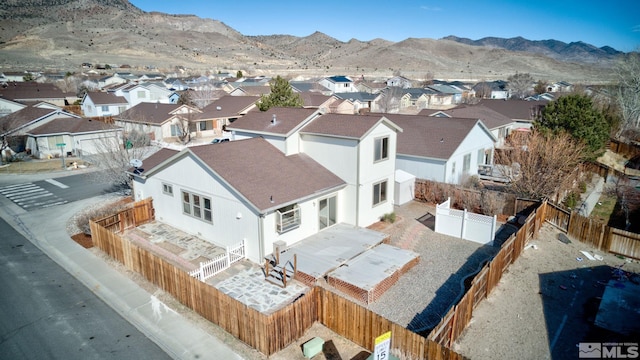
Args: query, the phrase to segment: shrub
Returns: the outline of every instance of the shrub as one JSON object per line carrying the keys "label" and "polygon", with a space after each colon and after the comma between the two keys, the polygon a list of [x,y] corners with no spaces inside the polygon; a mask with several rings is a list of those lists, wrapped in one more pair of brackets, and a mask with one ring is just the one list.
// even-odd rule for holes
{"label": "shrub", "polygon": [[566,197],[563,202],[565,206],[572,209],[575,208],[578,203],[580,199],[580,195],[579,194],[575,192],[570,192]]}
{"label": "shrub", "polygon": [[99,208],[95,208],[87,211],[85,211],[78,215],[75,220],[76,227],[85,234],[89,235],[91,234],[90,227],[90,220],[100,219],[117,213],[122,210],[126,208],[127,206],[123,204],[111,204]]}
{"label": "shrub", "polygon": [[391,212],[391,213],[384,214],[381,219],[383,221],[390,223],[394,223],[396,219],[396,215],[395,212]]}

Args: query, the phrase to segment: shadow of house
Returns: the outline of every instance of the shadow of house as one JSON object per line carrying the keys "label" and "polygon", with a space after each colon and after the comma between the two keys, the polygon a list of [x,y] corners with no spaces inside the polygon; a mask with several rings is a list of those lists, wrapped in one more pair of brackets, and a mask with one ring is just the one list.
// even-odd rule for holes
{"label": "shadow of house", "polygon": [[499,250],[499,248],[487,245],[481,246],[468,257],[463,265],[454,273],[449,276],[449,277],[437,291],[432,301],[427,305],[425,309],[415,315],[409,323],[407,329],[426,337],[441,321],[451,307],[455,305],[464,295],[470,286],[473,279],[486,263],[492,259]]}
{"label": "shadow of house", "polygon": [[637,344],[640,333],[622,334],[600,327],[596,323],[601,324],[600,320],[606,313],[598,313],[607,286],[612,286],[609,282],[613,275],[616,268],[604,265],[599,266],[579,268],[566,271],[562,271],[539,274],[539,295],[542,300],[544,316],[552,359],[579,358],[580,343],[616,343],[633,342]]}

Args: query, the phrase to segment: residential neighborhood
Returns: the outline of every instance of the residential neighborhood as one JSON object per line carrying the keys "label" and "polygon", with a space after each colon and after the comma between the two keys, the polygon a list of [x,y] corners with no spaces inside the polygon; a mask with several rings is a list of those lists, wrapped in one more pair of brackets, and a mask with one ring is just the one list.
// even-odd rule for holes
{"label": "residential neighborhood", "polygon": [[[90,245],[143,277],[250,348],[269,358],[298,345],[299,355],[310,358],[322,353],[328,339],[304,335],[314,322],[335,330],[351,321],[346,314],[308,310],[334,302],[363,318],[393,324],[396,340],[416,339],[418,357],[437,351],[447,360],[462,357],[459,349],[468,350],[463,330],[475,331],[469,317],[462,320],[463,305],[474,310],[507,273],[506,269],[521,255],[528,262],[530,254],[547,245],[537,237],[549,234],[542,224],[597,248],[581,257],[625,255],[632,270],[637,268],[638,252],[615,241],[639,241],[627,226],[624,234],[602,228],[599,242],[590,241],[594,230],[572,233],[574,225],[599,206],[604,184],[627,174],[612,166],[579,164],[570,169],[571,187],[557,190],[553,196],[510,192],[510,187],[527,173],[528,162],[515,161],[518,151],[532,154],[546,107],[573,96],[571,84],[561,80],[544,88],[545,94],[534,94],[532,82],[529,97],[513,97],[508,81],[472,82],[414,79],[398,74],[382,80],[339,74],[286,82],[288,94],[277,93],[270,76],[231,77],[232,71],[198,75],[116,72],[80,77],[81,88],[64,92],[52,83],[37,83],[6,75],[0,94],[0,136],[2,140],[2,173],[23,164],[59,160],[67,171],[116,171],[128,180],[127,204],[86,220]],[[27,211],[68,203],[57,198],[46,204],[24,199],[12,188],[21,184],[0,185],[3,204]],[[356,342],[358,330],[346,326],[339,334],[371,353],[374,339]],[[242,320],[242,313],[255,317],[255,323],[230,321],[220,313]],[[52,185],[65,189],[64,180],[48,179],[42,189]],[[280,330],[252,336],[250,327]],[[105,170],[103,157],[118,159],[117,165]],[[296,329],[277,336],[290,323],[298,324]],[[287,96],[298,106],[278,105]],[[277,100],[267,110],[261,107],[273,97]],[[521,139],[533,141],[528,146],[519,146]],[[579,196],[569,207],[568,196]],[[405,295],[411,304],[396,299]]]}

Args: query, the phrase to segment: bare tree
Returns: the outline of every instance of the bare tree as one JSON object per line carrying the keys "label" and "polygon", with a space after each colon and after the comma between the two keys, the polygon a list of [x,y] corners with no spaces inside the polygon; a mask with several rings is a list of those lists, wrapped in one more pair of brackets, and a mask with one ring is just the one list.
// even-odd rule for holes
{"label": "bare tree", "polygon": [[434,81],[434,76],[432,72],[430,71],[428,71],[425,76],[423,81],[419,84],[423,87],[426,87],[430,85],[433,85]]}
{"label": "bare tree", "polygon": [[194,91],[190,92],[190,103],[199,109],[202,109],[214,101],[220,98],[220,90],[211,84],[207,84]]}
{"label": "bare tree", "polygon": [[531,94],[534,81],[533,77],[528,73],[516,73],[516,74],[509,76],[507,80],[508,82],[507,87],[510,92],[511,96],[520,99],[522,99],[530,94]]}
{"label": "bare tree", "polygon": [[640,54],[637,52],[632,52],[625,55],[617,65],[616,70],[619,82],[616,97],[621,114],[622,119],[622,123],[616,136],[618,137],[625,132],[629,132],[633,134],[640,132]]}
{"label": "bare tree", "polygon": [[189,143],[191,140],[191,134],[196,132],[196,124],[197,116],[200,112],[199,110],[194,108],[190,106],[185,105],[176,115],[171,124],[173,136],[177,137],[180,143],[185,144]]}
{"label": "bare tree", "polygon": [[640,209],[640,192],[636,189],[627,176],[619,176],[616,181],[613,189],[619,206],[625,221],[625,230],[629,230],[632,224],[631,219],[634,213],[638,212]]}
{"label": "bare tree", "polygon": [[482,99],[491,98],[492,90],[491,86],[486,82],[479,82],[474,88],[476,97]]}
{"label": "bare tree", "polygon": [[107,179],[116,186],[126,189],[132,189],[132,179],[125,171],[133,167],[132,160],[136,159],[140,160],[144,159],[154,153],[159,148],[149,146],[149,139],[147,135],[139,131],[134,130],[127,133],[126,137],[118,138],[111,136],[104,136],[93,141],[96,153],[88,157],[88,161],[101,170],[100,172],[96,172],[90,173],[94,176],[99,176],[102,180]]}
{"label": "bare tree", "polygon": [[383,113],[398,113],[400,109],[400,99],[403,94],[402,87],[387,87],[381,91],[375,102],[375,111]]}
{"label": "bare tree", "polygon": [[585,145],[577,141],[570,135],[564,132],[556,134],[546,134],[533,130],[533,132],[512,134],[508,140],[506,151],[496,152],[495,163],[511,165],[508,171],[503,171],[503,175],[507,177],[510,183],[509,187],[515,194],[538,199],[547,197],[552,198],[560,192],[571,189],[578,174],[578,166],[584,161]]}

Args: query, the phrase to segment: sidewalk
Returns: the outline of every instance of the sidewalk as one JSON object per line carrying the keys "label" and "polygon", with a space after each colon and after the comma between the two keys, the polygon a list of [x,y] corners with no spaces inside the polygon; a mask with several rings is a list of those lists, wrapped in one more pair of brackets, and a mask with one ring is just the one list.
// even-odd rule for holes
{"label": "sidewalk", "polygon": [[66,224],[69,218],[78,211],[95,202],[104,201],[102,197],[93,198],[58,206],[52,209],[44,209],[31,212],[26,212],[5,198],[0,196],[0,216],[67,271],[95,293],[99,297],[164,350],[170,356],[176,359],[243,359],[219,339],[200,329],[164,304],[156,297],[143,289],[134,282],[73,241],[66,232]]}

